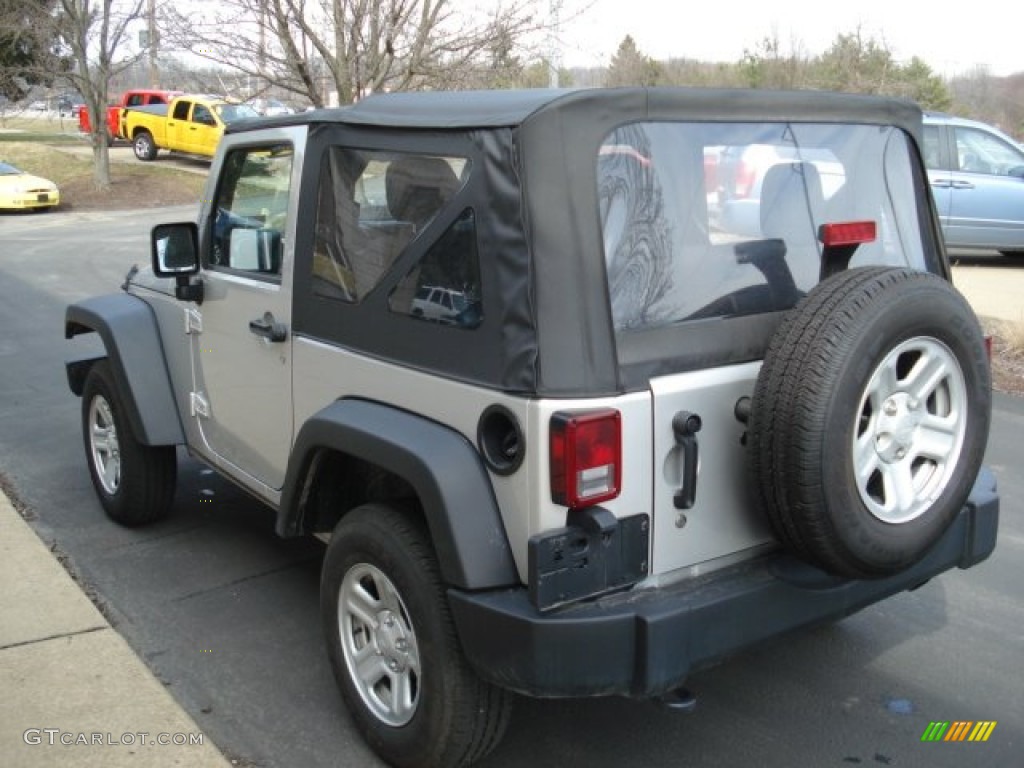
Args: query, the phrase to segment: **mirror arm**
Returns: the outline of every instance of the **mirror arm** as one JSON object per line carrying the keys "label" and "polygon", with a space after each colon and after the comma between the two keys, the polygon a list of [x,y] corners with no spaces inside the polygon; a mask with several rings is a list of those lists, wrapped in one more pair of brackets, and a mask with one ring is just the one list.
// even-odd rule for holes
{"label": "mirror arm", "polygon": [[204,284],[201,279],[195,283],[191,282],[191,275],[176,275],[175,297],[179,300],[186,301],[192,301],[198,304],[202,304],[204,299]]}

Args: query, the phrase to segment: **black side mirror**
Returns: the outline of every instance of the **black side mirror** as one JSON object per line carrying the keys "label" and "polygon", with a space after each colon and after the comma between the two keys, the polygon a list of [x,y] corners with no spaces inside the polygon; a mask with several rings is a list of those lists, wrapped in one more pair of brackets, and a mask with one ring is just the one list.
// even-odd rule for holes
{"label": "black side mirror", "polygon": [[154,274],[160,277],[175,277],[176,281],[175,295],[179,299],[202,303],[203,287],[202,282],[193,284],[189,278],[199,272],[198,241],[198,230],[196,224],[191,222],[163,224],[154,227],[151,234],[151,255]]}

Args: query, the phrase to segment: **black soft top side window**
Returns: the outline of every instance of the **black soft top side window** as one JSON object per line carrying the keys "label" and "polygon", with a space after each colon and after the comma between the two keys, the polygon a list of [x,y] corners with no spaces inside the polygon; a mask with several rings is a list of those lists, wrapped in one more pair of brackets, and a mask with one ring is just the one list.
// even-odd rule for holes
{"label": "black soft top side window", "polygon": [[[468,173],[468,162],[465,158],[338,147],[332,147],[324,154],[317,197],[317,211],[312,266],[312,288],[315,295],[351,303],[359,303],[378,286],[407,247],[416,240],[460,189]],[[410,307],[418,287],[403,284],[395,293],[411,289],[404,306]],[[402,298],[396,298],[394,306],[402,306]]]}

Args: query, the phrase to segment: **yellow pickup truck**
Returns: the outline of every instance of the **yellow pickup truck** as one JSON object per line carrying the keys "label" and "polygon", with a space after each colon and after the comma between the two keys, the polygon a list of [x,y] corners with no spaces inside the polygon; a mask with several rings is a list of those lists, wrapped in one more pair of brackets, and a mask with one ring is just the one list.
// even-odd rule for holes
{"label": "yellow pickup truck", "polygon": [[259,117],[258,113],[247,105],[233,104],[213,97],[182,95],[171,100],[169,104],[125,109],[123,115],[122,134],[131,141],[137,158],[144,161],[152,161],[161,149],[212,158],[227,124],[240,120]]}

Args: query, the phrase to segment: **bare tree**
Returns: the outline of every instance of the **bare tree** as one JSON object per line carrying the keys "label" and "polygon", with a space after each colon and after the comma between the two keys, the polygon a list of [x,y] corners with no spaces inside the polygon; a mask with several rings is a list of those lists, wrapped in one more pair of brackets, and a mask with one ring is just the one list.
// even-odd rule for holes
{"label": "bare tree", "polygon": [[108,83],[112,77],[138,60],[142,54],[125,54],[129,25],[142,17],[144,0],[57,0],[55,12],[49,19],[52,28],[46,31],[53,35],[73,62],[72,66],[64,75],[80,93],[91,117],[92,141],[94,165],[94,183],[98,188],[107,189],[111,184],[107,139],[107,123]]}
{"label": "bare tree", "polygon": [[784,50],[777,33],[773,31],[771,35],[765,37],[752,49],[745,49],[740,68],[748,86],[755,88],[784,89],[794,89],[806,87],[809,76],[809,61],[801,43],[794,39],[790,43],[788,52]]}
{"label": "bare tree", "polygon": [[344,105],[372,92],[415,89],[473,87],[487,83],[488,73],[495,74],[503,62],[519,61],[512,53],[545,24],[546,16],[537,10],[538,0],[503,0],[472,17],[459,13],[451,0],[224,0],[216,4],[204,4],[192,14],[165,7],[163,12],[164,40],[172,49],[183,50],[252,76],[254,89],[273,87],[294,93],[320,107],[336,99]]}

